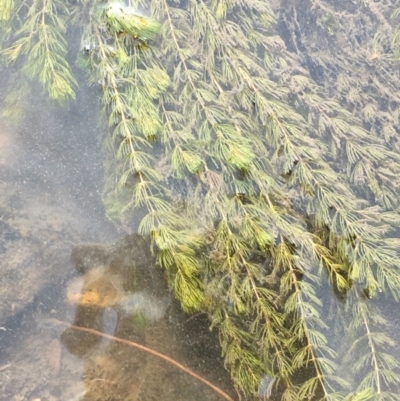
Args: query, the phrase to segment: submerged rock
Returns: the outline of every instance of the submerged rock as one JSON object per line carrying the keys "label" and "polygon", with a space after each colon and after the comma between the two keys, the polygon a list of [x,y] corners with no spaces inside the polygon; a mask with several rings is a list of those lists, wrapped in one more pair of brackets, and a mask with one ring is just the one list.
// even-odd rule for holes
{"label": "submerged rock", "polygon": [[170,296],[162,269],[156,266],[150,252],[149,242],[138,235],[131,235],[111,245],[98,243],[75,246],[72,251],[72,260],[76,268],[75,277],[56,288],[57,302],[43,298],[49,305],[44,308],[40,301],[31,309],[31,313],[21,314],[22,329],[19,336],[9,330],[9,357],[4,360],[10,363],[10,376],[2,389],[3,399],[14,399],[16,394],[21,395],[20,399],[29,400],[39,396],[46,400],[56,400],[109,401],[113,400],[136,401],[152,401],[161,399],[165,401],[219,401],[222,397],[202,383],[185,373],[174,365],[133,345],[139,344],[149,349],[155,350],[186,366],[219,386],[229,387],[229,377],[223,366],[217,335],[210,332],[207,317],[201,314],[189,317],[180,310],[179,303]]}
{"label": "submerged rock", "polygon": [[84,307],[112,308],[121,313],[127,315],[141,314],[147,321],[157,321],[163,317],[170,302],[170,298],[163,292],[161,297],[155,295],[146,290],[140,290],[133,292],[129,291],[124,288],[124,276],[114,271],[108,271],[107,267],[103,266],[99,266],[86,272],[83,276],[75,278],[68,283],[66,294],[69,303]]}
{"label": "submerged rock", "polygon": [[[180,325],[178,321],[172,322],[172,318],[180,313],[178,304],[172,302],[162,270],[157,266],[150,252],[150,243],[140,235],[134,234],[112,245],[88,244],[75,247],[72,252],[72,259],[80,276],[70,281],[67,286],[66,297],[69,304],[75,308],[73,326],[66,329],[61,336],[62,343],[69,352],[83,361],[83,376],[86,388],[85,400],[100,401],[115,399],[122,399],[126,401],[152,401],[158,399],[171,400],[218,401],[220,396],[209,389],[199,385],[189,376],[184,374],[175,366],[136,347],[96,335],[78,330],[76,326],[92,329],[126,340],[131,343],[140,344],[174,358],[181,359],[183,354],[183,344],[176,329]],[[189,337],[188,332],[183,335],[194,343],[197,336],[202,336],[201,331],[197,326],[195,335]],[[112,310],[111,323],[107,322]],[[201,359],[206,359],[206,355],[202,354]]]}

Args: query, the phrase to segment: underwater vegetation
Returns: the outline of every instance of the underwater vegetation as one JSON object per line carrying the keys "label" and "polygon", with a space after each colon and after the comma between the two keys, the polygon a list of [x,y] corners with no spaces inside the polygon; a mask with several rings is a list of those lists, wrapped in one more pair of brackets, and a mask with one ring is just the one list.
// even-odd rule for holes
{"label": "underwater vegetation", "polygon": [[[399,361],[392,355],[396,345],[385,312],[400,297],[399,242],[399,188],[400,180],[399,107],[400,7],[395,0],[183,0],[116,1],[90,0],[3,0],[0,4],[2,63],[14,66],[14,79],[4,100],[4,113],[9,116],[18,114],[21,91],[27,91],[31,81],[40,84],[51,100],[62,103],[74,99],[78,86],[71,67],[75,62],[86,71],[88,85],[99,87],[104,125],[108,126],[110,155],[104,197],[110,218],[118,218],[140,210],[144,214],[138,232],[149,237],[159,265],[166,271],[170,288],[187,312],[208,311],[212,327],[218,330],[225,360],[240,395],[245,399],[270,396],[277,400],[400,400]],[[74,27],[80,32],[81,46],[69,45],[65,31]]]}

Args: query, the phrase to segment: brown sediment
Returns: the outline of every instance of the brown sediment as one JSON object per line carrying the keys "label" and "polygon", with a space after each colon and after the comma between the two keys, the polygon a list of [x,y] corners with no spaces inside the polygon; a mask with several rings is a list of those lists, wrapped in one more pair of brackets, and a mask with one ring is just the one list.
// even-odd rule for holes
{"label": "brown sediment", "polygon": [[146,352],[158,357],[171,364],[205,384],[228,401],[234,401],[229,395],[206,379],[202,377],[173,359],[159,352],[137,343],[117,337],[89,328],[73,325],[69,323],[61,321],[57,319],[52,319],[56,322],[63,325],[73,329],[85,332],[99,336],[127,345],[132,346]]}

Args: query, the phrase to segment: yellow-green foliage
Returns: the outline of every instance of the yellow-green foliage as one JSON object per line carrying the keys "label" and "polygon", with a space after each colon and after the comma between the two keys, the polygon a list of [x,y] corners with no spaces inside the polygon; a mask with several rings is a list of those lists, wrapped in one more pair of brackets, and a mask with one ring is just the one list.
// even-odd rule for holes
{"label": "yellow-green foliage", "polygon": [[[41,83],[52,99],[61,102],[75,97],[74,89],[76,82],[71,73],[70,66],[66,60],[67,48],[67,43],[64,37],[65,29],[65,14],[67,10],[63,1],[43,0],[36,0],[32,2],[18,2],[18,8],[23,8],[27,15],[27,20],[22,23],[13,35],[13,40],[10,46],[4,49],[3,54],[8,62],[13,63],[19,60],[23,65],[22,70],[29,78],[36,79]],[[11,6],[7,9],[11,12]]]}
{"label": "yellow-green foliage", "polygon": [[[74,80],[65,59],[66,42],[62,35],[66,21],[79,27],[83,35],[78,64],[88,72],[88,83],[102,87],[102,109],[111,134],[115,158],[109,167],[105,201],[111,216],[146,210],[138,231],[149,236],[159,264],[166,270],[171,288],[187,312],[206,310],[219,333],[226,364],[240,393],[248,397],[256,396],[262,376],[273,376],[272,390],[280,400],[400,400],[398,362],[384,349],[395,345],[386,332],[385,318],[375,304],[382,294],[397,300],[400,294],[399,241],[396,235],[399,225],[400,148],[398,138],[398,91],[400,84],[397,69],[399,35],[395,27],[399,13],[391,3],[369,0],[346,2],[323,0],[242,1],[238,0],[143,0],[122,2],[83,0],[66,5],[54,0],[19,1],[14,13],[15,28],[2,52],[10,62],[24,57],[27,76],[38,80],[55,100],[73,97]],[[28,22],[18,23],[22,14]]]}

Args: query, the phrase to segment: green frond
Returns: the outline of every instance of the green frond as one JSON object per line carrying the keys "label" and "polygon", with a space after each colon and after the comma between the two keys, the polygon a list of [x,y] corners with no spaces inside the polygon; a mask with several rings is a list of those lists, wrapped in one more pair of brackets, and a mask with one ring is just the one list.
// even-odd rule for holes
{"label": "green frond", "polygon": [[0,23],[3,23],[9,20],[14,9],[14,0],[5,0],[1,2],[0,7]]}
{"label": "green frond", "polygon": [[39,81],[47,92],[50,98],[62,103],[67,100],[76,98],[74,88],[78,85],[72,74],[70,66],[66,60],[67,50],[67,43],[64,37],[65,29],[65,22],[68,12],[63,3],[57,0],[41,0],[34,3],[30,6],[26,22],[13,35],[13,41],[3,51],[6,60],[10,63],[15,63],[17,59],[24,58],[24,65],[22,70],[29,78]]}
{"label": "green frond", "polygon": [[[88,84],[98,88],[109,152],[104,199],[108,215],[119,217],[137,211],[139,232],[148,236],[158,264],[165,270],[168,284],[186,312],[206,311],[219,333],[225,363],[242,398],[260,397],[259,388],[265,375],[273,379],[271,398],[290,401],[316,400],[339,401],[396,400],[400,384],[398,362],[390,350],[396,345],[378,303],[400,297],[399,239],[400,142],[398,138],[399,78],[395,68],[400,56],[399,9],[393,2],[355,1],[348,3],[326,1],[199,0],[184,2],[153,0],[63,2],[59,0],[3,1],[0,5],[0,39],[3,59],[45,89],[49,97],[61,102],[74,97],[77,85],[70,66],[70,54],[78,54],[78,65],[86,72]],[[6,98],[17,114],[19,91]],[[67,29],[72,44],[67,43],[65,33]]]}
{"label": "green frond", "polygon": [[125,6],[122,2],[112,0],[103,6],[103,15],[102,17],[105,21],[111,33],[121,34],[125,33],[144,41],[154,39],[160,28],[160,26],[158,22],[148,17],[142,15],[137,11],[134,8]]}

